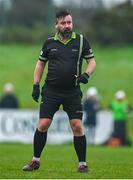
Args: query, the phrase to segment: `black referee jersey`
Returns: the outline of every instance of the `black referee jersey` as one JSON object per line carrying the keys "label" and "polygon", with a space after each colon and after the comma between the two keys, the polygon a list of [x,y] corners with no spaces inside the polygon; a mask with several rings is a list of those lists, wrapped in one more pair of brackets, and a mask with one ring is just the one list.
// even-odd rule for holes
{"label": "black referee jersey", "polygon": [[64,43],[60,39],[57,32],[54,37],[49,37],[44,43],[40,54],[39,59],[40,60],[45,62],[48,61],[48,73],[45,82],[45,84],[53,87],[65,89],[71,89],[75,88],[76,84],[76,79],[75,75],[77,74],[77,66],[79,66],[79,72],[81,73],[83,59],[87,59],[92,58],[94,57],[93,53],[88,41],[84,38],[83,39],[83,44],[81,57],[78,64],[79,49],[80,47],[80,35],[75,33],[76,32],[72,32],[72,34],[69,40]]}

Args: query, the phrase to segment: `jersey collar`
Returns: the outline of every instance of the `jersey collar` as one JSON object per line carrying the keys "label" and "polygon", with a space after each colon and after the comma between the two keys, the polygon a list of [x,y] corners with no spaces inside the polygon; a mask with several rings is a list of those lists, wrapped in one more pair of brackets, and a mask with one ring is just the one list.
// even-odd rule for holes
{"label": "jersey collar", "polygon": [[55,34],[54,39],[55,40],[57,40],[64,44],[66,44],[73,39],[76,39],[76,33],[74,32],[72,32],[71,37],[65,42],[63,42],[60,38],[60,37],[58,33]]}

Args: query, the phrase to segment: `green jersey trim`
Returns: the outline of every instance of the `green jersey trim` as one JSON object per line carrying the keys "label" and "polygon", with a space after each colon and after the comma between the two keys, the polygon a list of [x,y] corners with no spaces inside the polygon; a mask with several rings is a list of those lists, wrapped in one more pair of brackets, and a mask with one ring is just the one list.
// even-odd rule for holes
{"label": "green jersey trim", "polygon": [[56,33],[54,37],[54,40],[58,40],[59,41],[65,45],[73,39],[76,39],[76,33],[74,32],[72,32],[71,37],[65,42],[62,41],[59,35],[59,33]]}
{"label": "green jersey trim", "polygon": [[80,41],[79,54],[77,64],[77,69],[76,82],[76,86],[77,84],[77,78],[80,74],[80,70],[79,72],[80,66],[80,60],[82,52],[83,46],[83,36],[84,35],[80,34]]}

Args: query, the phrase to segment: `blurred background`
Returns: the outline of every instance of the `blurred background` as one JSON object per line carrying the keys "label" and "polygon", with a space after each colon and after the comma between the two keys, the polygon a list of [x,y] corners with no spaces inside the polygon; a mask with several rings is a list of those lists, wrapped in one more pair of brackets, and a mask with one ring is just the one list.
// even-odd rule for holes
{"label": "blurred background", "polygon": [[[55,25],[55,14],[57,10],[66,8],[71,11],[73,16],[74,28],[76,32],[81,33],[88,39],[94,52],[97,65],[96,71],[90,79],[88,85],[81,85],[84,94],[90,86],[94,86],[98,89],[100,96],[101,110],[107,110],[113,98],[116,91],[123,90],[126,94],[129,104],[133,107],[133,85],[132,81],[133,77],[133,13],[133,0],[65,0],[37,0],[0,0],[0,98],[4,93],[3,88],[6,83],[12,83],[14,86],[14,92],[19,100],[19,109],[38,109],[38,104],[34,103],[31,97],[33,78],[33,71],[43,43],[47,36],[55,33],[54,23]],[[133,116],[131,110],[128,120],[128,128],[129,136],[133,139]],[[44,83],[44,79],[47,71],[45,71],[42,81],[42,85]]]}

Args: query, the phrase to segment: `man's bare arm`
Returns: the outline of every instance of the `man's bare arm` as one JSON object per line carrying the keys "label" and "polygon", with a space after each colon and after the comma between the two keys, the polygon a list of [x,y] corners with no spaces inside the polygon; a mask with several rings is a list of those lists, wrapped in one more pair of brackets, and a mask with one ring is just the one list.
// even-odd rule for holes
{"label": "man's bare arm", "polygon": [[42,76],[46,63],[46,62],[38,60],[34,71],[34,84],[39,84],[41,80]]}
{"label": "man's bare arm", "polygon": [[85,72],[90,75],[94,72],[96,65],[95,59],[93,57],[92,59],[88,59],[87,62],[87,67]]}

